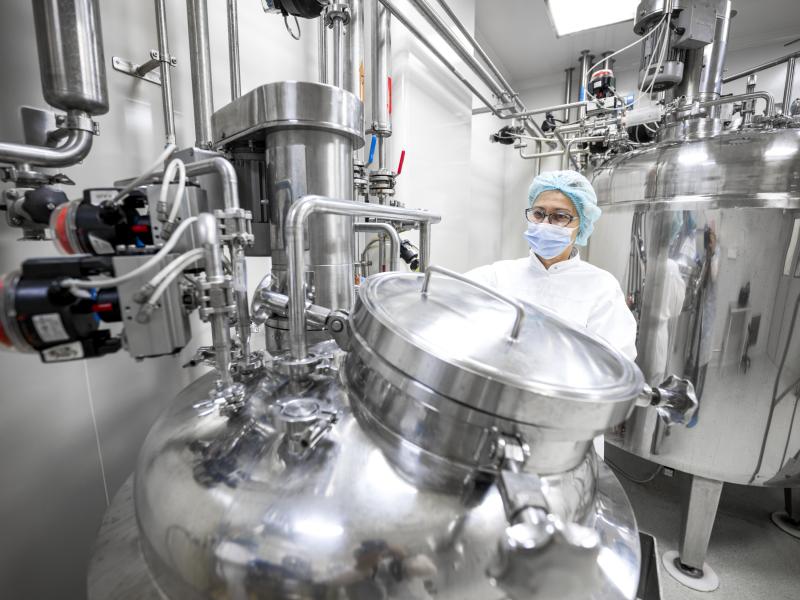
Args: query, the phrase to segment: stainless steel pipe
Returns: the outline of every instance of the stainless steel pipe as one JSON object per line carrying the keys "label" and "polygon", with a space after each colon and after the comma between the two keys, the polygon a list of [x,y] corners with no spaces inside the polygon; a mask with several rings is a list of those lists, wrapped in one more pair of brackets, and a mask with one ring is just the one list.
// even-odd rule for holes
{"label": "stainless steel pipe", "polygon": [[324,16],[320,16],[318,25],[318,73],[319,83],[328,84],[328,55],[327,42],[328,36]]}
{"label": "stainless steel pipe", "polygon": [[[565,70],[564,104],[568,104],[572,102],[572,83],[574,67],[570,67]],[[564,108],[563,119],[567,124],[570,120],[571,112],[569,108]]]}
{"label": "stainless steel pipe", "polygon": [[173,99],[171,80],[171,56],[169,50],[166,11],[166,0],[155,0],[155,8],[161,81],[162,103],[164,115],[164,123],[166,144],[175,144],[176,136]]}
{"label": "stainless steel pipe", "polygon": [[202,148],[211,148],[213,139],[212,132],[211,117],[213,113],[213,97],[209,37],[207,0],[186,0],[189,40],[189,50],[190,58],[196,146]]}
{"label": "stainless steel pipe", "polygon": [[[221,284],[224,280],[224,274],[221,250],[216,218],[208,213],[201,213],[197,218],[196,230],[204,251],[205,268],[208,284]],[[231,369],[231,343],[228,314],[216,312],[209,316],[212,332],[212,344],[214,351],[216,367],[219,373],[221,385],[227,387],[233,384]]]}
{"label": "stainless steel pipe", "polygon": [[332,21],[332,27],[333,33],[332,37],[333,55],[333,62],[332,85],[339,87],[343,87],[343,80],[345,68],[344,64],[345,52],[344,24],[341,18],[334,18]]}
{"label": "stainless steel pipe", "polygon": [[359,98],[363,103],[365,98],[365,29],[364,0],[349,0],[350,16],[350,22],[347,29],[348,55],[344,87]]}
{"label": "stainless steel pipe", "polygon": [[792,102],[792,96],[796,62],[796,57],[788,58],[786,70],[786,76],[783,96],[782,101],[782,110],[784,115],[789,115],[789,108]]}
{"label": "stainless steel pipe", "polygon": [[390,242],[390,248],[389,271],[396,271],[398,268],[398,261],[401,243],[399,235],[394,227],[387,223],[368,222],[364,223],[354,223],[354,231],[358,233],[365,232],[382,234],[379,237],[379,243],[383,245],[384,243],[383,235],[387,236]]}
{"label": "stainless steel pipe", "polygon": [[[404,209],[374,204],[369,204],[333,199],[320,196],[305,196],[292,204],[285,221],[285,232],[287,251],[287,268],[289,284],[289,345],[291,358],[298,361],[305,359],[308,354],[306,334],[305,295],[305,243],[306,239],[305,226],[312,214],[323,214],[353,217],[369,217],[421,223],[423,227],[442,221],[438,214],[420,210]],[[424,236],[429,240],[429,228]],[[423,245],[421,229],[421,247]],[[429,259],[425,257],[426,265]],[[422,256],[420,262],[422,266]]]}
{"label": "stainless steel pipe", "polygon": [[[578,95],[578,101],[586,101],[586,92],[588,84],[589,75],[588,70],[591,66],[594,56],[591,56],[589,50],[582,50],[579,59],[579,70],[580,68],[579,79],[580,84]],[[585,103],[583,106],[579,107],[578,114],[578,118],[582,120],[586,115]]]}
{"label": "stainless steel pipe", "polygon": [[756,66],[734,74],[722,78],[722,83],[728,83],[758,72],[780,65],[789,61],[790,59],[800,57],[800,50],[787,55],[771,60]]}
{"label": "stainless steel pipe", "polygon": [[568,169],[568,163],[572,160],[579,171],[581,166],[573,159],[572,148],[575,144],[596,141],[601,141],[605,139],[604,136],[587,136],[585,137],[580,137],[572,138],[567,141],[563,155],[561,169]]}
{"label": "stainless steel pipe", "polygon": [[73,165],[79,162],[88,155],[93,143],[93,134],[87,131],[78,129],[73,129],[68,132],[65,142],[61,146],[54,148],[14,143],[0,143],[0,162],[16,164],[26,163],[32,165],[46,167],[63,167]]}
{"label": "stainless steel pipe", "polygon": [[238,0],[228,0],[227,7],[228,36],[229,56],[230,83],[231,87],[231,102],[241,95],[241,81],[238,20]]}
{"label": "stainless steel pipe", "polygon": [[[372,38],[372,60],[373,64],[371,129],[379,139],[379,146],[382,146],[382,138],[390,136],[392,131],[390,103],[391,101],[390,93],[391,30],[391,12],[384,4],[376,4],[373,15]],[[382,153],[382,147],[379,147],[379,163]],[[380,168],[385,168],[385,164],[379,164]]]}

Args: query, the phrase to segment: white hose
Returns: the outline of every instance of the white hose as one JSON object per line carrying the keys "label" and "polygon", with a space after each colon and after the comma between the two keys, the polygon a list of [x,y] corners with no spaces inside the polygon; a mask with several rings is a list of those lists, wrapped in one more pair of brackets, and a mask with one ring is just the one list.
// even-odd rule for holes
{"label": "white hose", "polygon": [[[140,288],[139,293],[142,302],[147,300],[154,289],[167,277],[174,271],[181,272],[190,264],[202,258],[205,251],[201,248],[195,248],[184,253],[173,260],[157,273],[145,284]],[[139,298],[134,297],[139,302]]]}
{"label": "white hose", "polygon": [[112,200],[113,204],[124,198],[132,190],[140,185],[145,181],[156,171],[160,168],[170,155],[177,149],[175,144],[169,143],[153,164],[142,174],[118,192]]}
{"label": "white hose", "polygon": [[166,207],[167,203],[169,188],[176,171],[178,175],[178,185],[166,223],[174,223],[178,213],[184,196],[186,181],[186,170],[184,162],[179,159],[173,159],[166,168],[162,180],[162,184],[159,201],[161,206]]}
{"label": "white hose", "polygon": [[137,277],[159,263],[175,246],[183,234],[197,219],[197,217],[190,217],[182,221],[171,238],[166,242],[162,248],[147,261],[138,267],[126,274],[118,277],[91,281],[76,279],[66,279],[61,282],[62,287],[82,289],[90,289],[94,288],[103,289],[113,287]]}
{"label": "white hose", "polygon": [[[671,13],[668,13],[664,28],[663,39],[659,53],[659,59],[647,90],[644,94],[640,93],[637,99],[637,105],[639,100],[644,95],[649,95],[653,90],[657,74],[659,73],[661,66],[666,55],[666,50],[669,44],[669,39],[670,33],[669,29],[671,21]],[[645,74],[649,74],[649,66]]]}
{"label": "white hose", "polygon": [[[181,265],[174,268],[169,271],[158,284],[153,292],[147,300],[145,304],[150,305],[154,307],[165,291],[178,276],[180,276],[185,267],[189,264],[198,260],[203,257],[203,249],[196,249],[186,253],[181,257],[186,260],[177,259],[169,264],[173,266],[176,262],[181,261]],[[199,253],[191,256],[187,256],[193,252]]]}

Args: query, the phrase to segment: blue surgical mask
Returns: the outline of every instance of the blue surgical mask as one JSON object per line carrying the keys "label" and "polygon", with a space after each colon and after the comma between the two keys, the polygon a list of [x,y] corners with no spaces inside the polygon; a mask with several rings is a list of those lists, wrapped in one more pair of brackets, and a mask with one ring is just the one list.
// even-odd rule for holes
{"label": "blue surgical mask", "polygon": [[547,223],[529,223],[524,235],[534,253],[540,257],[546,259],[551,259],[556,257],[563,253],[572,242],[572,235],[573,229],[558,226]]}

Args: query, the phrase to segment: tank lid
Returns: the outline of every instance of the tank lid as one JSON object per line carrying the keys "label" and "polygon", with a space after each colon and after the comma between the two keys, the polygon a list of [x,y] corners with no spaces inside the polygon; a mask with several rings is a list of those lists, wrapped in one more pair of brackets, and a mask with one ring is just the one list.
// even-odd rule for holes
{"label": "tank lid", "polygon": [[235,141],[262,140],[267,132],[291,128],[312,129],[342,134],[351,138],[356,150],[364,145],[363,134],[361,130],[363,103],[353,94],[341,88],[318,83],[295,81],[283,81],[263,85],[243,95],[215,112],[212,116],[212,133],[215,146],[221,147]]}
{"label": "tank lid", "polygon": [[[465,278],[455,279],[447,274],[437,272],[432,275],[426,293],[422,293],[423,275],[388,273],[371,277],[361,286],[351,320],[357,353],[360,346],[372,351],[363,353],[366,363],[377,358],[444,396],[481,411],[525,424],[570,431],[600,432],[625,420],[632,404],[643,389],[643,376],[634,363],[584,329],[578,329],[550,312],[526,303],[516,303],[521,311],[506,300],[476,287]],[[517,318],[519,331],[513,334]]]}

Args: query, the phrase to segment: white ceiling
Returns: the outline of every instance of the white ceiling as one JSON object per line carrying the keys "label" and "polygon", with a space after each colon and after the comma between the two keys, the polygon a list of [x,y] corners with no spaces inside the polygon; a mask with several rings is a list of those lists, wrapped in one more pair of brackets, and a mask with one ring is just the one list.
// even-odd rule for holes
{"label": "white ceiling", "polygon": [[[534,86],[536,79],[546,75],[561,74],[565,68],[576,65],[581,50],[588,49],[598,56],[604,51],[619,49],[637,38],[632,31],[632,21],[575,34],[557,39],[546,11],[544,0],[476,0],[476,35],[481,43],[485,44],[513,82],[522,89]],[[800,0],[734,0],[733,7],[738,13],[732,22],[730,49],[735,50],[785,39],[787,41],[800,37]],[[640,50],[637,46],[619,56],[617,67],[632,67],[638,64]],[[800,48],[799,42],[787,48],[787,52]]]}

